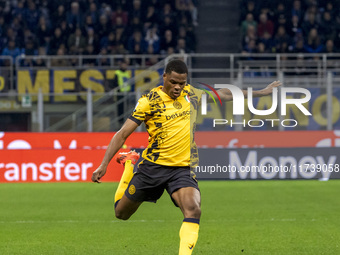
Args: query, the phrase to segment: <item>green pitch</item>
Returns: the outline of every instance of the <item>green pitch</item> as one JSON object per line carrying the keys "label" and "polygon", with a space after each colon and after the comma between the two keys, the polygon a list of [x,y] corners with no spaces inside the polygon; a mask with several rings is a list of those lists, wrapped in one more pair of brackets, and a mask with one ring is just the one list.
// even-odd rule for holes
{"label": "green pitch", "polygon": [[[144,203],[137,212],[129,221],[120,221],[115,219],[113,213],[113,197],[117,183],[103,183],[99,185],[91,183],[43,183],[41,184],[0,184],[0,254],[101,254],[118,254],[177,254],[179,240],[178,233],[183,218],[179,209],[173,206],[166,192],[157,204]],[[202,196],[202,212],[201,225],[198,242],[193,254],[262,254],[340,254],[340,181],[335,180],[326,182],[312,181],[200,181]]]}

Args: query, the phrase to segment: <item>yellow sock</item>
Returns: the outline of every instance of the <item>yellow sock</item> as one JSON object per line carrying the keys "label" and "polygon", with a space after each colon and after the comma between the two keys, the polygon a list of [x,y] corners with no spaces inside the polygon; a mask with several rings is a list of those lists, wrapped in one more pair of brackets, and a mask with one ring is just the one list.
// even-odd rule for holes
{"label": "yellow sock", "polygon": [[115,205],[117,201],[118,201],[122,198],[127,187],[133,176],[133,172],[134,166],[131,162],[131,160],[127,160],[124,165],[124,171],[122,176],[115,194],[115,201],[114,199]]}
{"label": "yellow sock", "polygon": [[193,248],[194,248],[198,238],[199,224],[199,219],[189,218],[185,218],[183,221],[180,231],[180,242],[179,255],[188,255],[192,254]]}

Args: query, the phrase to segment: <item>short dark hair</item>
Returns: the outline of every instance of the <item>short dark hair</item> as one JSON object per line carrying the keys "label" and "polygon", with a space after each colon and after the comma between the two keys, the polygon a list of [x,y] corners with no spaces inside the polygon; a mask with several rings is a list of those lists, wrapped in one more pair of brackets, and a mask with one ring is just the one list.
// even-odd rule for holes
{"label": "short dark hair", "polygon": [[188,74],[188,70],[186,65],[182,60],[176,59],[175,60],[171,60],[167,65],[165,69],[165,73],[167,74],[171,74],[172,70],[173,71],[180,74]]}

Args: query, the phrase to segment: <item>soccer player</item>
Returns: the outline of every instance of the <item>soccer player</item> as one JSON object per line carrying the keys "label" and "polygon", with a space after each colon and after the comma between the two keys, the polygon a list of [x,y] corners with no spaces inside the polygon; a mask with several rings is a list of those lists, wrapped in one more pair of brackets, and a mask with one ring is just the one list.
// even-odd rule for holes
{"label": "soccer player", "polygon": [[[133,151],[126,153],[119,153],[117,161],[124,165],[124,171],[115,195],[115,214],[118,219],[127,220],[138,208],[145,201],[156,202],[166,189],[175,205],[181,209],[184,218],[180,231],[180,240],[179,255],[191,254],[198,238],[199,224],[201,212],[200,206],[201,202],[199,189],[194,172],[190,170],[190,163],[196,160],[190,157],[195,154],[195,144],[193,140],[193,128],[198,107],[203,91],[195,88],[187,83],[188,68],[182,60],[172,60],[167,64],[163,77],[163,85],[153,89],[147,94],[140,98],[132,114],[126,121],[122,127],[113,137],[107,149],[101,164],[93,173],[92,181],[100,183],[100,179],[105,175],[109,163],[122,146],[131,133],[144,121],[149,135],[149,145],[142,153],[143,160],[138,166],[137,172],[133,174],[134,164],[139,160],[139,155]],[[273,88],[279,86],[281,82],[273,82],[263,90],[253,91],[253,96],[263,96],[271,94]],[[219,89],[217,92],[222,100],[227,101],[232,100],[231,92],[227,89]],[[246,97],[247,91],[243,91]]]}

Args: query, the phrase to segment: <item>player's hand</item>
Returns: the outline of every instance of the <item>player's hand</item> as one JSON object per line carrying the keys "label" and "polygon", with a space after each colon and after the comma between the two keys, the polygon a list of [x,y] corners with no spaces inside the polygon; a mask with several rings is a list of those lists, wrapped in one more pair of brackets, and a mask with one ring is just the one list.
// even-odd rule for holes
{"label": "player's hand", "polygon": [[101,183],[100,179],[105,175],[107,169],[101,165],[93,172],[91,179],[94,182]]}
{"label": "player's hand", "polygon": [[262,91],[263,95],[266,96],[264,95],[268,95],[272,94],[273,88],[281,86],[283,84],[279,81],[274,81],[265,88]]}

